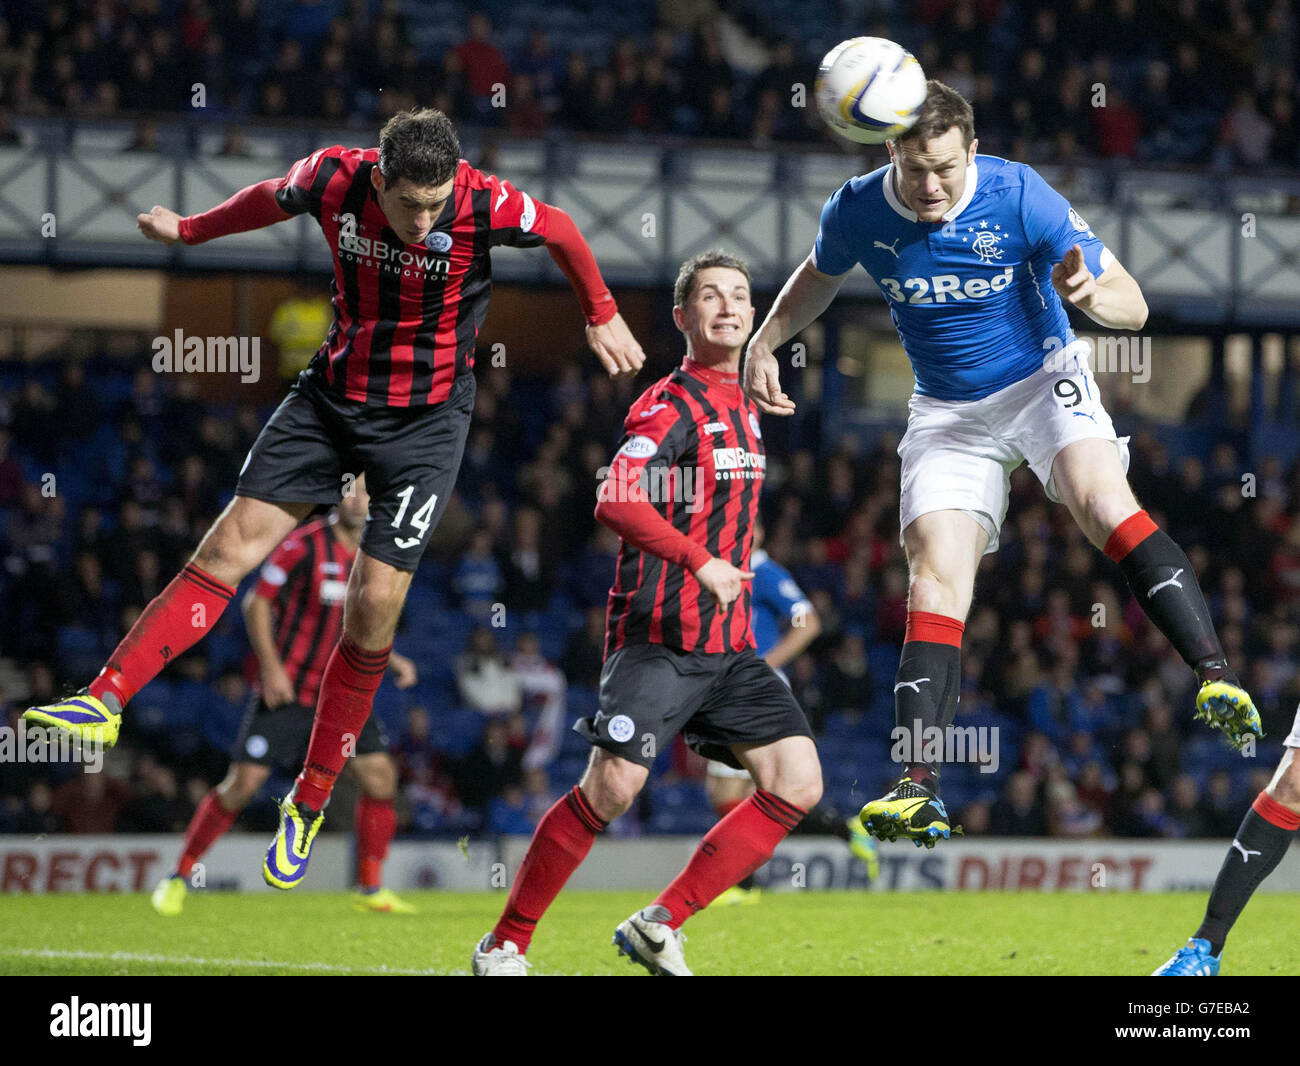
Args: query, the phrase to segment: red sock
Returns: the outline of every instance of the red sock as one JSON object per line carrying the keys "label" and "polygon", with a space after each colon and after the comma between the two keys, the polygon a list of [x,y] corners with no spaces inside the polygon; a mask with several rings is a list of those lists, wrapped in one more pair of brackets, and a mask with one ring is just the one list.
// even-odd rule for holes
{"label": "red sock", "polygon": [[297,780],[296,801],[318,812],[322,810],[347,757],[355,750],[355,743],[371,712],[374,695],[386,670],[391,645],[380,650],[367,650],[357,645],[345,634],[329,657],[323,676],[305,765]]}
{"label": "red sock", "polygon": [[719,803],[715,805],[715,812],[720,820],[724,818],[743,802],[743,800],[733,800]]}
{"label": "red sock", "polygon": [[392,800],[383,800],[362,796],[355,809],[355,829],[357,840],[358,866],[358,883],[363,888],[372,889],[380,887],[382,863],[386,858],[389,846],[396,829],[396,815]]}
{"label": "red sock", "polygon": [[114,651],[107,664],[89,686],[89,693],[98,699],[109,690],[123,707],[171,661],[199,641],[216,622],[236,591],[190,563],[150,603]]}
{"label": "red sock", "polygon": [[756,870],[771,857],[777,845],[805,816],[806,812],[771,793],[760,789],[714,826],[704,838],[684,869],[654,902],[668,910],[672,918],[665,924],[676,930],[690,915],[703,909],[720,894]]}
{"label": "red sock", "polygon": [[537,923],[570,877],[589,852],[597,834],[609,824],[597,816],[579,787],[575,787],[551,807],[539,823],[516,877],[505,909],[494,930],[497,944],[512,940],[522,954],[526,952]]}
{"label": "red sock", "polygon": [[183,851],[175,871],[180,877],[188,878],[196,861],[231,827],[238,813],[226,810],[221,804],[219,795],[214,788],[205,795],[189,823],[184,838]]}

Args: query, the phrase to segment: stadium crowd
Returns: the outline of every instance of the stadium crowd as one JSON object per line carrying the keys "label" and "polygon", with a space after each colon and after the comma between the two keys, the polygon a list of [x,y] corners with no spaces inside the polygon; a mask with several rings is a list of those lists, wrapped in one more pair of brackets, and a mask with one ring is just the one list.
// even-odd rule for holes
{"label": "stadium crowd", "polygon": [[[1073,836],[1186,837],[1229,834],[1275,760],[1300,692],[1300,463],[1286,470],[1275,457],[1246,470],[1227,430],[1205,455],[1173,451],[1158,430],[1117,407],[1116,421],[1133,439],[1132,483],[1154,518],[1185,545],[1206,589],[1225,647],[1258,702],[1269,738],[1244,760],[1191,718],[1193,677],[1130,599],[1118,571],[1088,544],[1023,467],[1013,478],[1013,501],[999,552],[984,559],[966,632],[958,725],[996,728],[996,773],[958,764],[944,770],[944,794],[970,833]],[[581,373],[576,364],[547,377],[524,377],[483,359],[474,421],[456,494],[417,575],[397,647],[417,662],[421,682],[405,693],[385,682],[375,702],[401,769],[403,830],[410,833],[527,832],[561,786],[579,773],[588,749],[567,725],[594,705],[602,651],[604,606],[618,540],[592,518],[597,471],[612,454],[637,384]],[[16,728],[22,708],[92,676],[130,622],[171,577],[224,502],[267,410],[204,405],[190,376],[167,378],[120,363],[67,361],[0,365],[0,666],[5,725]],[[763,499],[767,550],[788,567],[818,609],[824,631],[788,672],[819,737],[830,800],[847,813],[891,777],[892,690],[906,610],[906,572],[898,537],[897,435],[822,453],[804,439],[805,428],[765,419],[770,466]],[[136,697],[102,775],[33,761],[0,762],[0,832],[180,831],[208,786],[220,777],[256,672],[236,606],[211,635]],[[696,832],[713,820],[701,787],[702,764],[678,745],[620,832]],[[268,796],[242,816],[247,829],[274,825],[274,808]]]}
{"label": "stadium crowd", "polygon": [[530,135],[569,131],[609,135],[685,135],[755,144],[826,140],[810,98],[819,58],[837,40],[866,33],[895,39],[916,53],[927,73],[959,89],[974,104],[983,150],[1033,163],[1091,157],[1254,167],[1300,165],[1297,127],[1296,16],[1288,0],[1182,0],[1156,6],[1128,0],[811,0],[788,4],[740,0],[671,0],[595,7],[594,0],[567,0],[558,4],[437,2],[413,5],[390,0],[56,0],[38,5],[2,0],[0,9],[0,144],[18,140],[12,116],[138,117],[135,148],[156,146],[158,129],[147,115],[194,117],[231,124],[223,151],[237,155],[248,151],[238,124],[251,122],[376,126],[379,120],[414,104],[439,106],[462,124]]}

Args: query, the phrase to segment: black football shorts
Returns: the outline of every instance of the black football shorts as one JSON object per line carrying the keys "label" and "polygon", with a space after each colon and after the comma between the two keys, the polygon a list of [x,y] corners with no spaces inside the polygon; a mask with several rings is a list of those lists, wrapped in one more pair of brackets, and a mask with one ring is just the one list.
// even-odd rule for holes
{"label": "black football shorts", "polygon": [[[314,721],[314,709],[298,704],[287,704],[271,709],[257,696],[250,701],[237,738],[229,753],[232,763],[252,763],[263,766],[283,768],[295,773],[304,765]],[[356,739],[354,755],[366,755],[387,752],[389,746],[386,734],[376,715],[372,712]]]}
{"label": "black football shorts", "polygon": [[453,491],[467,437],[477,385],[472,372],[456,377],[447,399],[441,404],[403,408],[371,405],[341,398],[321,388],[304,371],[257,437],[240,473],[235,494],[276,503],[315,503],[323,510],[341,501],[346,476],[364,473],[371,503],[360,550],[401,570],[414,571]]}
{"label": "black football shorts", "polygon": [[600,678],[598,711],[594,717],[579,720],[573,727],[592,744],[648,768],[680,731],[688,746],[704,757],[740,769],[731,745],[761,745],[792,736],[813,736],[805,716],[790,689],[753,649],[721,653],[687,653],[656,644],[632,644],[615,650],[606,660]]}

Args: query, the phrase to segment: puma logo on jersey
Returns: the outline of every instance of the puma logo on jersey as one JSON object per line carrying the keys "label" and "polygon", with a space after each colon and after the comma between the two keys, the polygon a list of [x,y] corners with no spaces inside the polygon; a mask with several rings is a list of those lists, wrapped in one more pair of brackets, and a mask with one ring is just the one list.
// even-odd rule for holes
{"label": "puma logo on jersey", "polygon": [[1177,580],[1178,576],[1184,571],[1181,567],[1168,579],[1157,584],[1150,589],[1147,594],[1149,599],[1153,597],[1156,593],[1163,588],[1171,585],[1179,588],[1183,588],[1182,584]]}
{"label": "puma logo on jersey", "polygon": [[1249,850],[1242,845],[1236,838],[1232,842],[1232,847],[1240,851],[1243,857],[1243,863],[1248,863],[1250,855],[1261,855],[1263,852],[1256,850]]}
{"label": "puma logo on jersey", "polygon": [[913,681],[903,681],[899,682],[895,685],[893,690],[895,694],[903,687],[908,687],[919,694],[919,688],[920,684],[930,681],[932,678],[927,677],[917,679]]}
{"label": "puma logo on jersey", "polygon": [[901,237],[898,237],[893,243],[888,245],[878,241],[873,241],[874,246],[891,252],[895,258],[898,258],[898,253],[895,248]]}

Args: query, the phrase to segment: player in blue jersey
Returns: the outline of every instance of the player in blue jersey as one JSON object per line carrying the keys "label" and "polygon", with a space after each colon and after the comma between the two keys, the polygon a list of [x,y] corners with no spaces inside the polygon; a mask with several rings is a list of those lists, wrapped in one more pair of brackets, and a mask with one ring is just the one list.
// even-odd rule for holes
{"label": "player in blue jersey", "polygon": [[[760,522],[755,524],[751,562],[751,628],[757,652],[788,685],[785,669],[823,632],[819,615],[787,569],[772,559],[762,547],[765,532]],[[809,812],[799,829],[805,832],[833,835],[845,841],[851,850],[866,866],[869,880],[875,881],[879,872],[879,861],[874,840],[864,832],[856,817],[846,822],[819,805]],[[706,788],[709,800],[720,819],[751,795],[756,787],[749,772],[710,759],[707,767]],[[760,900],[753,873],[719,896],[714,905],[753,904]]]}
{"label": "player in blue jersey", "polygon": [[[1082,344],[1071,330],[1064,305],[1072,305],[1105,328],[1127,333],[1143,327],[1148,311],[1138,284],[1068,203],[1029,166],[977,153],[972,109],[959,93],[932,79],[916,125],[889,145],[891,164],[847,182],[825,203],[813,252],[789,279],[747,350],[745,388],[765,413],[790,415],[795,405],[781,389],[775,351],[824,312],[854,265],[864,266],[884,295],[917,381],[901,446],[901,534],[909,564],[909,615],[895,690],[897,725],[930,736],[953,723],[959,689],[960,643],[980,557],[995,550],[1008,501],[1010,472],[1026,459],[1052,501],[1064,502],[1088,539],[1118,564],[1141,606],[1199,677],[1196,716],[1223,730],[1235,748],[1262,732],[1258,712],[1227,663],[1192,567],[1183,551],[1140,508],[1127,482],[1128,450],[1103,407]],[[931,847],[952,830],[939,793],[939,763],[931,749],[904,766],[904,776],[890,794],[863,807],[864,826],[883,840],[904,836]]]}

